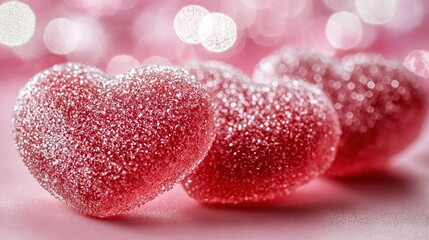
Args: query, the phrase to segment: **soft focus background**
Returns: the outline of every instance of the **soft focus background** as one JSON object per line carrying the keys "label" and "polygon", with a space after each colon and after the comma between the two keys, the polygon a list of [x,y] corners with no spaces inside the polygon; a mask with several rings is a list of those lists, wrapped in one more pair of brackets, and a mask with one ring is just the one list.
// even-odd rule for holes
{"label": "soft focus background", "polygon": [[429,148],[429,133],[426,129],[417,143],[397,158],[391,170],[384,175],[372,179],[348,181],[318,180],[304,187],[297,193],[278,202],[263,206],[251,206],[244,208],[217,208],[200,205],[186,195],[179,186],[156,200],[128,214],[109,220],[100,220],[79,215],[52,197],[39,186],[22,163],[15,149],[11,132],[11,113],[18,90],[34,74],[54,64],[68,61],[81,62],[97,66],[111,74],[123,73],[131,68],[151,64],[167,64],[180,65],[194,59],[217,59],[233,64],[249,74],[260,59],[282,46],[288,45],[314,49],[338,56],[361,51],[375,52],[402,62],[412,71],[423,77],[429,78],[429,1],[421,0],[210,0],[203,1],[131,0],[54,0],[0,1],[0,239],[142,239],[150,237],[156,239],[283,239],[287,238],[348,239],[429,239]]}

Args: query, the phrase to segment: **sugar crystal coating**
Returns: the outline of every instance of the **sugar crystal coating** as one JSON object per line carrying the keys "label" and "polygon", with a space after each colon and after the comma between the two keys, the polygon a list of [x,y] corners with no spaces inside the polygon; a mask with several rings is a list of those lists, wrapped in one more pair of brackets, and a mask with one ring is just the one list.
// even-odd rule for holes
{"label": "sugar crystal coating", "polygon": [[218,62],[192,63],[187,68],[207,90],[213,101],[217,115],[216,119],[217,135],[208,155],[196,169],[181,182],[189,195],[201,202],[211,203],[234,204],[246,202],[256,202],[273,199],[292,192],[298,187],[306,183],[325,171],[331,164],[334,158],[339,138],[339,127],[338,118],[328,98],[317,88],[302,81],[292,81],[287,83],[262,85],[250,83],[249,79],[239,71],[228,65]]}
{"label": "sugar crystal coating", "polygon": [[148,201],[170,188],[197,165],[205,156],[214,138],[214,110],[208,95],[185,70],[173,67],[153,66],[132,70],[123,75],[109,76],[95,68],[81,64],[68,63],[57,65],[34,76],[20,91],[14,110],[13,124],[16,146],[30,172],[46,190],[66,204],[85,214],[101,217],[105,217],[122,213]]}
{"label": "sugar crystal coating", "polygon": [[421,85],[419,78],[397,63],[377,55],[357,54],[345,58],[341,63],[330,57],[312,51],[287,48],[275,53],[262,60],[255,69],[254,82],[265,82],[273,77],[297,77],[318,85],[331,99],[338,113],[342,131],[342,135],[336,159],[327,174],[331,176],[344,176],[365,174],[382,170],[387,166],[391,158],[411,143],[419,133],[427,111],[427,95]]}

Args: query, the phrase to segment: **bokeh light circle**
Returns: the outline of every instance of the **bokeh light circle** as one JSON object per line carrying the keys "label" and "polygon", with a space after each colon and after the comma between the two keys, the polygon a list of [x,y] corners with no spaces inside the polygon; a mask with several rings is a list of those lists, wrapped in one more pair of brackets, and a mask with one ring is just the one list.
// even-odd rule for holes
{"label": "bokeh light circle", "polygon": [[196,44],[200,43],[199,32],[199,26],[203,17],[209,14],[209,11],[202,7],[195,5],[192,5],[181,8],[176,15],[174,21],[174,29],[178,37],[184,42],[192,44]]}
{"label": "bokeh light circle", "polygon": [[356,0],[355,3],[357,12],[364,22],[372,24],[384,24],[390,21],[394,16],[396,12],[396,4],[397,6],[396,0]]}
{"label": "bokeh light circle", "polygon": [[134,68],[137,68],[141,66],[141,65],[138,60],[133,57],[129,55],[118,55],[114,57],[109,61],[108,66],[106,72],[113,75],[122,74]]}
{"label": "bokeh light circle", "polygon": [[350,49],[355,47],[361,42],[363,33],[362,25],[358,17],[349,12],[343,11],[335,13],[329,17],[325,30],[326,37],[332,46],[338,49]]}
{"label": "bokeh light circle", "polygon": [[0,5],[0,43],[9,46],[19,46],[29,41],[29,40],[33,35],[35,30],[36,18],[34,13],[31,8],[27,5],[16,1],[9,1],[11,2],[6,2]]}
{"label": "bokeh light circle", "polygon": [[391,29],[400,32],[407,32],[412,30],[424,22],[425,14],[425,7],[422,1],[416,0],[411,1],[409,0],[397,0],[397,9],[395,15],[385,26]]}
{"label": "bokeh light circle", "polygon": [[233,19],[221,13],[212,13],[205,16],[201,21],[199,28],[199,34],[202,45],[209,51],[216,52],[222,52],[227,50],[233,46],[237,39],[237,28],[235,23]]}
{"label": "bokeh light circle", "polygon": [[77,25],[72,21],[68,19],[64,18],[58,18],[49,22],[49,23],[46,27],[44,34],[44,40],[45,44],[52,53],[59,54],[67,54],[73,51],[77,46],[79,42],[80,38],[80,33]]}

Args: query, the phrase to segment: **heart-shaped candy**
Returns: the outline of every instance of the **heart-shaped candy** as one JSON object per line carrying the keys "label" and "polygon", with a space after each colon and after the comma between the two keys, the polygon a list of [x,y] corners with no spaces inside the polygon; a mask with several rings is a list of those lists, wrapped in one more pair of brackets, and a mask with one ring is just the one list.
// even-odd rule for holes
{"label": "heart-shaped candy", "polygon": [[336,159],[326,174],[332,176],[343,176],[367,174],[383,170],[393,156],[401,151],[411,143],[419,133],[425,118],[427,110],[427,94],[421,85],[420,79],[398,63],[374,55],[360,54],[347,57],[341,63],[335,61],[332,57],[306,50],[287,48],[275,53],[262,60],[255,69],[254,78],[255,82],[265,82],[274,77],[288,77],[302,78],[311,83],[318,84],[331,99],[338,113],[342,131],[342,135]]}
{"label": "heart-shaped candy", "polygon": [[261,85],[252,83],[244,74],[230,66],[217,62],[193,63],[187,68],[207,90],[213,101],[217,115],[216,121],[217,127],[217,136],[207,156],[195,170],[183,180],[183,184],[189,195],[201,202],[233,204],[248,202],[255,202],[273,199],[292,192],[298,187],[310,181],[326,170],[331,164],[334,158],[339,137],[339,127],[338,118],[329,100],[318,88],[301,81],[293,81],[286,83]]}
{"label": "heart-shaped candy", "polygon": [[214,111],[208,95],[187,72],[179,68],[171,67],[153,66],[132,70],[125,74],[112,77],[95,68],[80,64],[68,63],[55,66],[38,74],[30,80],[20,92],[15,105],[13,122],[16,145],[25,163],[38,182],[53,195],[66,204],[85,214],[101,217],[105,217],[122,213],[148,201],[170,188],[197,165],[205,156],[214,138]]}

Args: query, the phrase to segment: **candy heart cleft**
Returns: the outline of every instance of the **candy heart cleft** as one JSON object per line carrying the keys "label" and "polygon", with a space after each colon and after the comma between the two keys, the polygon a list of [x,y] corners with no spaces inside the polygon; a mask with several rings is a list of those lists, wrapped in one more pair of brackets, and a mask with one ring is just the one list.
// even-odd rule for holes
{"label": "candy heart cleft", "polygon": [[20,92],[15,104],[13,122],[16,146],[30,172],[46,190],[63,202],[84,214],[100,217],[105,217],[123,213],[154,198],[171,187],[193,169],[205,156],[215,136],[214,111],[208,95],[185,70],[174,67],[152,66],[132,70],[122,75],[110,76],[95,68],[81,64],[67,63],[54,66],[38,74],[30,80]]}
{"label": "candy heart cleft", "polygon": [[316,87],[302,81],[295,80],[286,83],[272,84],[253,84],[244,74],[230,66],[219,62],[204,62],[190,64],[187,68],[207,90],[213,101],[217,115],[216,120],[217,136],[207,156],[195,170],[181,182],[188,194],[197,200],[205,203],[238,204],[248,202],[257,202],[274,199],[295,191],[299,187],[312,180],[326,170],[331,164],[334,158],[339,138],[339,129],[338,118],[328,98]]}

